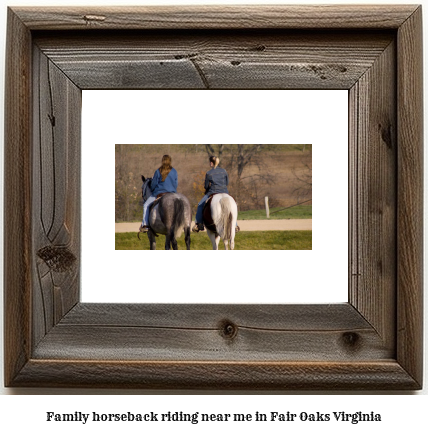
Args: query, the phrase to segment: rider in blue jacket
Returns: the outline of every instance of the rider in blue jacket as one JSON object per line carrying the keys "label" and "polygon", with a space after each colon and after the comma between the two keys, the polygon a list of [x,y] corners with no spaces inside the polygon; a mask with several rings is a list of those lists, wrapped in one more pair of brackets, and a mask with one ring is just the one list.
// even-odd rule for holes
{"label": "rider in blue jacket", "polygon": [[194,232],[204,231],[204,226],[202,222],[203,219],[202,216],[204,205],[206,201],[212,194],[217,193],[228,193],[228,188],[229,180],[228,175],[225,169],[218,167],[219,162],[219,158],[212,155],[209,159],[211,169],[206,173],[204,186],[205,190],[205,195],[198,204],[197,212],[195,219],[195,225],[192,230]]}
{"label": "rider in blue jacket", "polygon": [[140,232],[148,232],[149,205],[154,202],[154,201],[159,194],[170,192],[174,193],[177,191],[178,183],[178,175],[176,170],[171,165],[171,157],[165,154],[162,158],[162,164],[160,168],[156,170],[150,184],[150,188],[152,192],[151,196],[144,202],[143,209],[143,220],[140,228]]}

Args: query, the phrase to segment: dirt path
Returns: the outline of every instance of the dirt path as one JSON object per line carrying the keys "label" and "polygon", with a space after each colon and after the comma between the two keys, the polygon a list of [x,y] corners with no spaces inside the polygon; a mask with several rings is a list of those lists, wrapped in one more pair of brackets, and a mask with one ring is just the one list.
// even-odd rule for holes
{"label": "dirt path", "polygon": [[[312,219],[280,219],[276,220],[238,220],[238,225],[242,231],[258,231],[281,230],[312,230]],[[137,232],[141,223],[135,222],[133,223],[115,223],[115,233],[132,232]]]}

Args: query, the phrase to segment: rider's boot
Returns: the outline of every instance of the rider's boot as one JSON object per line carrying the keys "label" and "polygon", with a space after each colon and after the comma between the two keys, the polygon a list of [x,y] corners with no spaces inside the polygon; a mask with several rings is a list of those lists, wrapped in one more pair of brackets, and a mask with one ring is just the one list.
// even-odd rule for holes
{"label": "rider's boot", "polygon": [[192,231],[198,233],[196,232],[202,231],[206,230],[205,229],[203,224],[201,223],[195,223],[195,224],[192,229]]}

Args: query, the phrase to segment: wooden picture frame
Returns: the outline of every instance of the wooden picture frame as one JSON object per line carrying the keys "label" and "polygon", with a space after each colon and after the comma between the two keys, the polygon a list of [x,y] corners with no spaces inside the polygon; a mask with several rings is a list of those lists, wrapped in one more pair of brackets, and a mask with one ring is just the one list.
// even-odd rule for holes
{"label": "wooden picture frame", "polygon": [[[423,215],[422,46],[422,16],[421,5],[339,6],[122,7],[9,8],[7,33],[5,148],[5,386],[33,386],[135,388],[300,389],[420,389],[422,385],[422,219]],[[80,302],[80,131],[81,89],[161,89],[349,89],[349,302],[335,305],[250,305],[86,304]]]}

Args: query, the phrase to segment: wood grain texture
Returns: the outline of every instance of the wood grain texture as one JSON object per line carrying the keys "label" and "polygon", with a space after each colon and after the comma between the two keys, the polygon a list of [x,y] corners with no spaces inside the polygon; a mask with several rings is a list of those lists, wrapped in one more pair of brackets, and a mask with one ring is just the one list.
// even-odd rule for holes
{"label": "wood grain texture", "polygon": [[249,5],[242,6],[212,5],[208,6],[119,7],[49,7],[45,8],[13,7],[14,11],[28,28],[48,30],[77,29],[198,29],[209,28],[213,29],[229,28],[252,29],[266,28],[273,29],[356,28],[397,29],[418,7],[414,5],[286,5],[265,6]]}
{"label": "wood grain texture", "polygon": [[31,86],[31,47],[30,32],[12,12],[8,12],[7,43],[9,47],[13,44],[14,50],[6,50],[5,91],[5,109],[4,200],[5,204],[4,211],[4,310],[5,338],[4,350],[5,354],[4,373],[6,385],[12,380],[30,357],[31,335],[29,324],[30,320],[32,279],[31,272],[31,215],[28,211],[31,207],[31,186],[30,176],[31,155],[29,145],[31,134],[31,106],[30,102]]}
{"label": "wood grain texture", "polygon": [[[55,386],[172,388],[359,389],[417,389],[422,387],[422,100],[421,10],[417,6],[369,6],[204,8],[16,8],[9,10],[6,87],[5,172],[5,385],[9,386]],[[334,305],[95,305],[79,303],[80,237],[80,93],[83,88],[345,88],[349,89],[350,202],[349,303]]]}
{"label": "wood grain texture", "polygon": [[396,310],[395,294],[396,290],[396,220],[397,144],[397,134],[395,96],[396,83],[395,66],[396,51],[394,42],[391,42],[374,64],[358,81],[350,93],[351,108],[349,114],[354,133],[350,138],[350,163],[351,203],[350,214],[351,278],[350,301],[377,331],[384,341],[392,350],[395,346]]}
{"label": "wood grain texture", "polygon": [[56,32],[47,36],[43,35],[35,38],[35,43],[76,85],[83,89],[115,88],[122,89],[297,89],[305,88],[320,89],[349,89],[372,65],[394,38],[392,31],[382,33],[358,32],[323,32],[311,30],[306,32],[278,31],[262,31],[251,34],[233,31],[140,32],[136,34],[123,33],[119,39],[117,34],[108,33],[97,39],[87,32],[81,32],[80,38],[62,37]]}
{"label": "wood grain texture", "polygon": [[423,320],[423,162],[423,91],[422,38],[422,8],[420,7],[400,28],[398,35],[398,43],[399,51],[397,71],[398,77],[398,138],[400,145],[398,152],[398,251],[397,264],[398,268],[397,299],[400,307],[397,320],[397,337],[398,347],[397,358],[403,366],[418,382],[422,384],[423,356],[422,340]]}
{"label": "wood grain texture", "polygon": [[183,328],[217,330],[226,319],[240,326],[250,327],[255,329],[286,330],[329,330],[348,331],[352,329],[372,329],[358,311],[347,303],[327,305],[309,305],[305,304],[277,305],[261,304],[249,305],[205,304],[201,305],[195,304],[114,304],[92,303],[78,303],[61,322],[65,325],[112,326],[126,326],[166,328]]}
{"label": "wood grain texture", "polygon": [[15,386],[62,387],[78,387],[168,389],[176,388],[183,389],[199,389],[204,388],[230,390],[297,390],[411,390],[419,386],[397,362],[390,361],[359,363],[332,363],[322,362],[318,363],[258,362],[137,362],[82,361],[72,360],[62,361],[54,360],[30,360],[15,379]]}
{"label": "wood grain texture", "polygon": [[44,314],[33,317],[33,346],[37,345],[41,338],[79,301],[80,271],[78,260],[80,249],[80,147],[81,91],[44,55],[34,46],[33,53],[33,93],[34,97],[33,118],[33,187],[32,202],[33,224],[32,230],[33,240],[33,248],[36,253],[33,257],[33,268],[34,272],[33,309]]}
{"label": "wood grain texture", "polygon": [[[33,358],[44,359],[102,360],[193,361],[284,361],[337,361],[354,362],[375,359],[391,359],[395,355],[384,344],[380,336],[350,304],[332,305],[299,305],[293,306],[263,305],[138,305],[80,304],[73,309],[55,329],[50,332],[33,353]],[[228,327],[233,328],[233,332],[227,333]]]}

